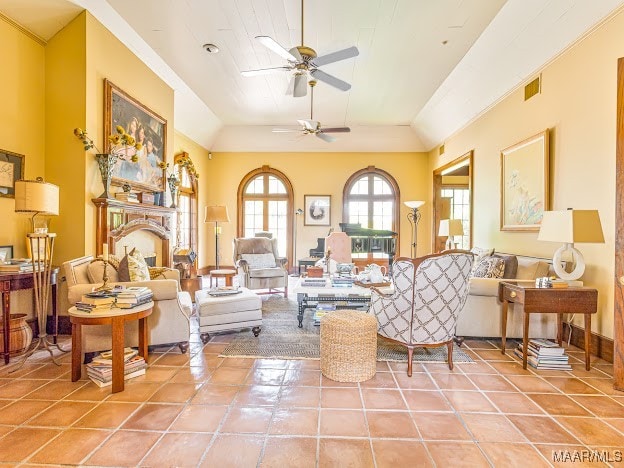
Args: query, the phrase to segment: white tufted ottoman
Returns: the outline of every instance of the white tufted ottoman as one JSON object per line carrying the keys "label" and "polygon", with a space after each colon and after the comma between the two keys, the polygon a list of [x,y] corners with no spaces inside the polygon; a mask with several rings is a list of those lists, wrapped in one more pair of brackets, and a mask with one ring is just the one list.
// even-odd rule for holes
{"label": "white tufted ottoman", "polygon": [[209,295],[207,290],[198,290],[195,294],[196,304],[199,322],[200,337],[203,343],[207,343],[210,338],[209,332],[233,330],[241,328],[251,327],[255,337],[259,335],[262,322],[261,300],[259,296],[245,288],[239,288],[242,292],[234,295],[215,297]]}

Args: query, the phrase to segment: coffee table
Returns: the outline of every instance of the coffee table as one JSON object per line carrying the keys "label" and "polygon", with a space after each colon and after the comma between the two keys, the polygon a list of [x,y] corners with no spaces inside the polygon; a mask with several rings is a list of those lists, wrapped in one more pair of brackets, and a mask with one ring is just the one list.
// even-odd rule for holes
{"label": "coffee table", "polygon": [[139,320],[138,330],[139,338],[139,355],[143,357],[147,364],[148,356],[148,337],[147,318],[152,312],[154,303],[150,302],[130,309],[112,308],[94,312],[86,312],[78,310],[75,306],[70,308],[68,312],[72,326],[72,382],[78,381],[81,377],[81,361],[82,353],[81,346],[82,342],[81,329],[82,325],[111,325],[112,333],[112,393],[124,391],[124,344],[125,340],[124,331],[125,322]]}
{"label": "coffee table", "polygon": [[[298,327],[303,328],[303,318],[305,309],[309,308],[318,303],[334,303],[337,309],[344,309],[356,307],[361,307],[369,304],[371,296],[371,289],[354,285],[350,287],[332,287],[330,278],[326,277],[325,287],[312,287],[302,286],[302,278],[300,278],[293,290],[297,295],[298,309]],[[389,293],[393,291],[392,287],[384,287],[380,291]]]}

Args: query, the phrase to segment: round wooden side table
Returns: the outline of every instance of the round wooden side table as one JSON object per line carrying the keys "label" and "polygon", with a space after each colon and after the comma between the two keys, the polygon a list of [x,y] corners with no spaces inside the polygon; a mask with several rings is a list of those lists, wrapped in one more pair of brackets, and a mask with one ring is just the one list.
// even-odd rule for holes
{"label": "round wooden side table", "polygon": [[210,271],[210,288],[213,284],[213,277],[215,280],[216,286],[218,286],[218,278],[225,278],[225,286],[233,286],[233,278],[236,274],[236,270],[226,269],[219,269]]}
{"label": "round wooden side table", "polygon": [[82,353],[81,346],[82,342],[81,329],[82,325],[111,325],[112,333],[112,393],[124,391],[124,326],[126,322],[138,320],[139,348],[139,355],[148,361],[148,337],[147,318],[152,312],[154,303],[150,302],[130,309],[113,308],[89,312],[80,311],[75,307],[71,307],[68,311],[72,325],[72,383],[81,379],[81,359]]}

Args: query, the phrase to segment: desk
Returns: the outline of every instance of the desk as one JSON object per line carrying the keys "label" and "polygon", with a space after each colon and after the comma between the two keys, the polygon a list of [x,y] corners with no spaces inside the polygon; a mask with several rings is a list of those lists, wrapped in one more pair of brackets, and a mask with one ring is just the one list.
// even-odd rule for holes
{"label": "desk", "polygon": [[[4,339],[4,359],[5,365],[9,364],[10,358],[8,350],[9,348],[9,328],[10,306],[10,292],[20,290],[33,289],[33,272],[25,273],[0,273],[0,290],[2,294],[3,323]],[[58,319],[56,306],[57,290],[57,282],[59,267],[52,267],[50,279],[52,298],[52,309],[54,329],[53,334],[54,343],[57,343],[58,323]]]}
{"label": "desk", "polygon": [[139,320],[138,330],[139,338],[139,355],[143,357],[147,364],[148,356],[148,337],[147,318],[152,312],[154,303],[150,302],[130,309],[113,308],[102,311],[92,312],[79,311],[75,307],[71,307],[68,311],[72,325],[72,369],[71,378],[72,382],[78,381],[81,377],[82,352],[81,348],[82,342],[81,329],[82,325],[111,325],[112,333],[112,393],[124,391],[124,351],[125,334],[124,327],[126,321]]}
{"label": "desk", "polygon": [[505,354],[507,316],[509,303],[521,304],[524,315],[523,328],[523,368],[527,369],[527,355],[530,313],[552,313],[557,314],[557,342],[561,347],[562,341],[562,325],[564,313],[583,314],[585,319],[585,358],[586,370],[590,371],[590,349],[591,315],[597,312],[597,290],[589,288],[536,288],[532,285],[509,282],[500,282],[498,296],[503,305],[502,310],[502,354]]}

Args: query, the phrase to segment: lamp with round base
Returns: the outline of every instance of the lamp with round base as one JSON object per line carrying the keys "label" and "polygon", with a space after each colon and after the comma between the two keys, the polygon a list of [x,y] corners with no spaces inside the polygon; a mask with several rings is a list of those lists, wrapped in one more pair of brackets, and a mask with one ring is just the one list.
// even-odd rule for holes
{"label": "lamp with round base", "polygon": [[453,238],[464,234],[463,230],[463,226],[461,220],[457,219],[442,219],[440,223],[438,235],[440,237],[447,237],[445,248],[446,250],[450,250],[456,248]]}

